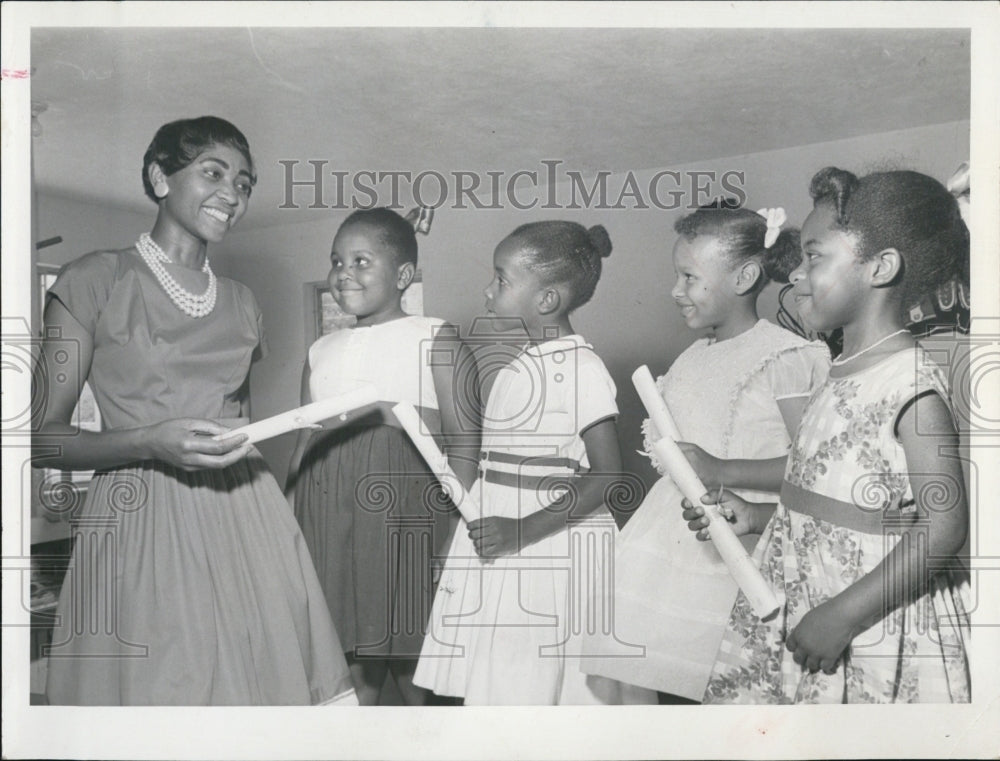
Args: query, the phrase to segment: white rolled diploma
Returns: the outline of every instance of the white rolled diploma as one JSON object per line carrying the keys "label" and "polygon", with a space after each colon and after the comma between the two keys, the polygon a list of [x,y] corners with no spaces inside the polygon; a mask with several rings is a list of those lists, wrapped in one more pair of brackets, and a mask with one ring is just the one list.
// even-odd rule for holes
{"label": "white rolled diploma", "polygon": [[713,543],[732,577],[746,596],[757,615],[762,619],[767,619],[777,611],[779,606],[775,594],[754,563],[724,517],[719,514],[717,506],[703,504],[700,499],[707,491],[688,460],[675,442],[670,437],[663,437],[653,445],[656,456],[678,488],[693,505],[702,505],[709,520],[708,530]]}
{"label": "white rolled diploma", "polygon": [[422,420],[413,405],[407,402],[401,402],[391,409],[429,467],[458,509],[463,519],[468,523],[481,517],[480,512],[471,495],[467,492],[449,464],[446,456],[437,445],[432,436],[422,431]]}
{"label": "white rolled diploma", "polygon": [[668,436],[676,442],[683,439],[658,389],[648,366],[642,365],[634,371],[632,378],[633,384],[656,429],[661,437]]}
{"label": "white rolled diploma", "polygon": [[256,443],[295,430],[313,426],[323,421],[346,413],[378,401],[378,392],[373,384],[364,384],[351,391],[296,408],[265,419],[215,436],[216,439],[223,439],[242,434],[247,434],[250,443]]}

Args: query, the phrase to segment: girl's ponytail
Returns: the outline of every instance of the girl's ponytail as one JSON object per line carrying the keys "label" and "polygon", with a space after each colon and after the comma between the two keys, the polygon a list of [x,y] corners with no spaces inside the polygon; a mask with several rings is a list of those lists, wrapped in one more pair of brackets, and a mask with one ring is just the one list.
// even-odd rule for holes
{"label": "girl's ponytail", "polygon": [[847,212],[847,206],[852,194],[858,189],[860,181],[853,173],[834,167],[826,167],[815,174],[810,183],[809,193],[815,205],[826,200],[834,205],[838,224],[846,226],[848,217]]}

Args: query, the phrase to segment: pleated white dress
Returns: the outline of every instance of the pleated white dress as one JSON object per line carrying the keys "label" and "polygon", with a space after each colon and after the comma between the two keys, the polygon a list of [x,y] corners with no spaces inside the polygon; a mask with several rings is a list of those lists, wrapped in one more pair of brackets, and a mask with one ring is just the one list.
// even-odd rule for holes
{"label": "pleated white dress", "polygon": [[[595,548],[610,546],[616,528],[605,507],[513,555],[486,562],[479,560],[463,523],[456,532],[432,609],[431,624],[413,681],[442,695],[464,697],[466,705],[537,705],[654,702],[655,696],[603,679],[588,678],[580,669],[582,631],[591,615],[588,588],[599,570]],[[527,348],[497,374],[485,411],[480,476],[475,488],[484,515],[520,518],[542,509],[566,490],[558,482],[590,467],[581,433],[593,424],[616,416],[615,386],[603,363],[581,337],[574,335]]]}

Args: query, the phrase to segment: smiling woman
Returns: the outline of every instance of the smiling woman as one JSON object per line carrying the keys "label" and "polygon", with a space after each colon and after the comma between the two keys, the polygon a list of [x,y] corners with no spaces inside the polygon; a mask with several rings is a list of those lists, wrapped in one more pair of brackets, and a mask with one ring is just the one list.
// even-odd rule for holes
{"label": "smiling woman", "polygon": [[[158,131],[144,157],[143,186],[159,210],[151,232],[143,234],[133,248],[90,253],[66,266],[50,289],[46,311],[40,378],[57,378],[46,386],[46,410],[33,438],[44,466],[98,470],[74,526],[75,548],[60,600],[50,657],[47,696],[50,703],[77,705],[247,705],[310,704],[353,699],[348,671],[311,562],[293,515],[259,453],[242,436],[214,439],[249,414],[246,391],[250,365],[264,350],[261,316],[252,292],[238,282],[214,276],[207,255],[208,244],[220,242],[245,213],[255,178],[248,143],[240,131],[222,119],[208,116],[169,123]],[[105,425],[102,432],[83,431],[70,420],[85,380],[91,385]],[[53,373],[60,352],[75,354],[67,364],[79,372]]]}

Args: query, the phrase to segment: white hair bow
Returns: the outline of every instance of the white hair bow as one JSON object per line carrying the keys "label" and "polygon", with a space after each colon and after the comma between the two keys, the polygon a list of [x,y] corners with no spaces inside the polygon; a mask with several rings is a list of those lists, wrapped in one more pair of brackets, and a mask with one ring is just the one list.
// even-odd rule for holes
{"label": "white hair bow", "polygon": [[774,244],[779,235],[781,227],[787,220],[785,210],[781,207],[767,208],[758,210],[757,213],[765,219],[767,227],[764,242],[764,248],[768,249]]}

